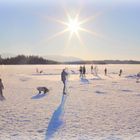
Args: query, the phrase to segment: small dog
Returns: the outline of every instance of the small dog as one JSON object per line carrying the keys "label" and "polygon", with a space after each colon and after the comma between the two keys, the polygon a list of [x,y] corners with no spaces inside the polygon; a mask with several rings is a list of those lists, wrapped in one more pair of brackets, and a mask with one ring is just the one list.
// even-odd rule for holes
{"label": "small dog", "polygon": [[49,93],[49,89],[45,87],[37,87],[37,89],[39,92],[40,95],[42,91],[43,92],[44,92],[45,95],[48,91]]}

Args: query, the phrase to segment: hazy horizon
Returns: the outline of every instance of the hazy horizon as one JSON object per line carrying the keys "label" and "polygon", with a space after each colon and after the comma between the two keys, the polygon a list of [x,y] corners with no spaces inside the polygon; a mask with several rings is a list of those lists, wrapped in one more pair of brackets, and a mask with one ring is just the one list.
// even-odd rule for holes
{"label": "hazy horizon", "polygon": [[[11,1],[7,0],[1,0],[0,3],[0,50],[1,54],[8,54],[6,53],[15,54],[35,55],[44,56],[51,55],[70,56],[85,60],[140,60],[140,54],[139,56],[140,48],[140,42],[139,38],[140,34],[140,2],[136,0],[134,1],[130,0],[121,2],[116,0],[112,1],[108,0],[105,2],[101,0],[97,1],[87,0],[88,1],[80,0],[75,1],[73,0],[69,0],[65,1],[61,0],[55,1],[56,0],[48,1],[42,0],[38,1],[28,0],[21,0],[20,2],[16,0]],[[73,22],[76,18],[76,23],[69,23],[72,21]]]}

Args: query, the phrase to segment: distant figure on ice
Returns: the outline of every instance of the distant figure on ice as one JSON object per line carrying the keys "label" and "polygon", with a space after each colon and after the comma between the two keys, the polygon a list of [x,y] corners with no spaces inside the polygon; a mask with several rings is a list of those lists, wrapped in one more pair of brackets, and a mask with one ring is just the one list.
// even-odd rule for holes
{"label": "distant figure on ice", "polygon": [[79,77],[81,77],[79,78],[83,77],[82,71],[82,67],[81,65],[79,69],[80,75]]}
{"label": "distant figure on ice", "polygon": [[122,74],[122,69],[120,69],[119,76],[123,75]]}
{"label": "distant figure on ice", "polygon": [[98,74],[98,67],[96,65],[94,68],[94,75],[97,76]]}
{"label": "distant figure on ice", "polygon": [[39,71],[37,67],[36,69],[36,73],[39,73]]}
{"label": "distant figure on ice", "polygon": [[86,68],[84,64],[82,72],[83,76],[84,78],[86,73]]}
{"label": "distant figure on ice", "polygon": [[67,86],[66,88],[68,74],[66,71],[66,68],[62,70],[64,71],[61,72],[61,79],[63,83],[64,87],[63,85],[63,94],[66,94],[66,90]]}
{"label": "distant figure on ice", "polygon": [[0,79],[0,100],[4,100],[5,99],[3,95],[3,91],[4,87],[2,81],[2,79]]}
{"label": "distant figure on ice", "polygon": [[105,77],[107,74],[107,68],[104,69]]}
{"label": "distant figure on ice", "polygon": [[140,71],[137,75],[137,79],[136,82],[139,83],[140,81]]}
{"label": "distant figure on ice", "polygon": [[91,65],[91,74],[93,74],[93,65]]}
{"label": "distant figure on ice", "polygon": [[36,73],[41,73],[39,74],[43,73],[43,70],[41,70],[39,71],[37,67],[36,69]]}

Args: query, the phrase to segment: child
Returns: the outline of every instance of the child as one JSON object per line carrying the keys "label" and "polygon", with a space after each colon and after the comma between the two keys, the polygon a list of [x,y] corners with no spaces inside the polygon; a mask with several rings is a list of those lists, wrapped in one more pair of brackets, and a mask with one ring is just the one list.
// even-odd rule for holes
{"label": "child", "polygon": [[4,89],[3,82],[2,84],[2,79],[0,79],[0,96],[2,99],[3,101],[4,98],[2,89],[3,90]]}

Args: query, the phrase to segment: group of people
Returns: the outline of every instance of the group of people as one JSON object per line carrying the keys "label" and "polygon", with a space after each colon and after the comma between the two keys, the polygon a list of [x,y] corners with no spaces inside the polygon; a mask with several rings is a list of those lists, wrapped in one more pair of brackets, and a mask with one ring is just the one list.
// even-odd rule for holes
{"label": "group of people", "polygon": [[84,66],[80,66],[79,70],[80,74],[80,78],[86,77],[85,76],[86,72],[86,68],[85,65]]}
{"label": "group of people", "polygon": [[[80,77],[85,77],[86,72],[86,68],[84,64],[83,68],[81,65],[79,69],[80,75]],[[91,67],[91,74],[92,74],[96,76],[98,75],[98,67],[96,65],[94,68],[92,64]],[[107,76],[107,72],[108,72],[107,68],[105,68],[104,71],[105,76]],[[121,68],[119,71],[119,74],[117,75],[121,76],[123,71],[122,70]]]}
{"label": "group of people", "polygon": [[[62,70],[61,75],[61,80],[63,83],[63,94],[66,94],[67,92],[67,84],[68,70],[67,68],[66,68]],[[80,74],[80,78],[84,78],[86,75],[85,76],[86,72],[86,68],[84,64],[83,66],[80,66],[79,70]],[[96,77],[98,74],[98,68],[96,65],[94,68],[92,64],[91,69],[91,74],[94,74]],[[120,69],[119,74],[120,77],[122,74],[122,69]],[[104,69],[105,75],[107,75],[107,68]]]}
{"label": "group of people", "polygon": [[[68,73],[68,69],[66,68],[62,70],[61,75],[61,80],[63,83],[63,94],[67,94],[67,85]],[[3,83],[1,77],[0,80],[0,100],[4,100],[5,99],[3,95],[3,90],[4,88]],[[84,64],[83,68],[81,65],[79,70],[80,72],[80,78],[86,77],[85,76],[86,72],[86,68]],[[97,72],[97,65],[94,69],[93,66],[91,66],[91,73],[93,73],[93,70]],[[137,81],[139,81],[140,77],[140,71],[137,75]],[[107,75],[107,68],[105,68],[104,71],[105,75]],[[120,69],[119,74],[120,77],[122,74],[122,69]]]}

